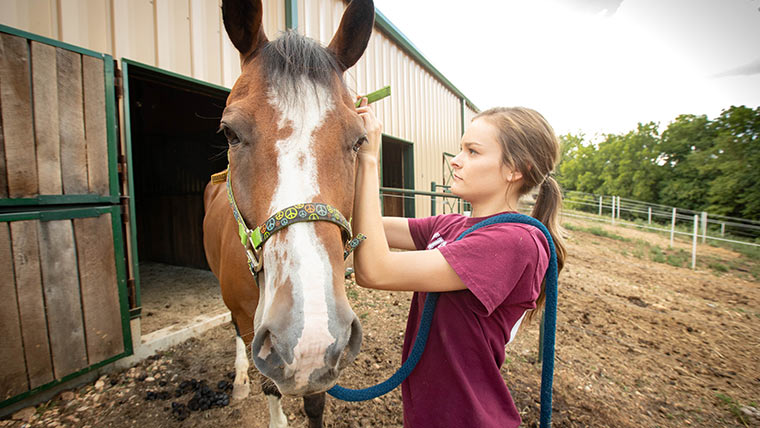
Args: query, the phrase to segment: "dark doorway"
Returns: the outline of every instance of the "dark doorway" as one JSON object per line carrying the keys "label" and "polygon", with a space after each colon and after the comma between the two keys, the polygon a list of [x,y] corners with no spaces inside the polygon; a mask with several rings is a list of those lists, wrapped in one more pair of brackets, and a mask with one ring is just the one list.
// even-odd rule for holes
{"label": "dark doorway", "polygon": [[[414,189],[413,156],[413,147],[411,143],[383,134],[382,149],[382,186],[387,188],[406,189]],[[382,200],[383,212],[384,216],[414,217],[415,213],[414,206],[414,196],[392,191],[384,191]]]}
{"label": "dark doorway", "polygon": [[227,92],[148,69],[131,65],[129,69],[129,105],[134,193],[137,230],[138,254],[140,262],[151,261],[180,266],[208,269],[202,240],[203,193],[211,174],[225,169],[227,161],[224,155],[227,144],[223,136],[216,133],[227,96]]}
{"label": "dark doorway", "polygon": [[203,244],[203,194],[211,174],[226,169],[226,139],[216,132],[228,93],[225,89],[150,67],[123,61],[125,96],[125,122],[130,147],[137,248],[136,283],[143,335],[179,325],[191,324],[198,315],[215,315],[226,311],[216,279],[208,269]]}

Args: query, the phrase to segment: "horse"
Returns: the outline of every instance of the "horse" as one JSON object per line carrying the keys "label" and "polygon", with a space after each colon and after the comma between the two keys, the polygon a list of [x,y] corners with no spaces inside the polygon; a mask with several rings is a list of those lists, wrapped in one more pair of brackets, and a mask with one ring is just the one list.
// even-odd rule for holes
{"label": "horse", "polygon": [[[349,305],[344,286],[344,245],[353,204],[356,155],[367,135],[342,76],[365,51],[375,22],[373,0],[353,0],[345,10],[336,33],[327,47],[289,29],[270,42],[262,27],[262,0],[223,0],[222,13],[225,29],[240,56],[241,74],[231,89],[219,126],[227,139],[229,165],[224,183],[208,182],[204,194],[204,247],[208,263],[220,284],[222,297],[231,314],[236,331],[236,352],[233,400],[248,397],[249,385],[247,347],[251,348],[253,362],[262,376],[262,388],[269,402],[270,426],[288,425],[281,406],[281,395],[302,396],[310,427],[322,426],[326,390],[334,386],[341,371],[354,360],[363,341],[360,321]],[[322,209],[328,221],[296,222],[293,217],[313,216]],[[268,239],[259,249],[253,235],[262,231]],[[284,228],[269,232],[266,228],[276,223]],[[263,225],[253,231],[247,225]]]}

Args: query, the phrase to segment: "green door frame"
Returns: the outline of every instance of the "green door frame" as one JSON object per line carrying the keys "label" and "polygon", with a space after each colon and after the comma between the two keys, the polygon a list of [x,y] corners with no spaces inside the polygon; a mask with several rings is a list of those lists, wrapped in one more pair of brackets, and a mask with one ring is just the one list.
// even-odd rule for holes
{"label": "green door frame", "polygon": [[133,196],[135,194],[134,185],[130,101],[129,81],[131,76],[160,82],[170,86],[202,93],[217,97],[222,95],[226,96],[231,92],[228,88],[138,62],[130,59],[121,58],[123,82],[123,101],[125,146],[125,157],[127,164],[127,189],[129,197],[130,241],[132,252],[131,264],[135,288],[135,307],[129,312],[132,318],[140,317],[141,301],[138,246],[137,241],[137,221],[135,203]]}
{"label": "green door frame", "polygon": [[[403,188],[409,190],[415,190],[414,159],[414,143],[410,141],[388,134],[382,132],[382,139],[386,139],[401,143],[402,149],[403,169]],[[404,204],[404,212],[406,217],[415,217],[416,209],[415,199],[413,197],[409,198],[405,197]],[[382,154],[381,152],[380,182],[382,183]]]}

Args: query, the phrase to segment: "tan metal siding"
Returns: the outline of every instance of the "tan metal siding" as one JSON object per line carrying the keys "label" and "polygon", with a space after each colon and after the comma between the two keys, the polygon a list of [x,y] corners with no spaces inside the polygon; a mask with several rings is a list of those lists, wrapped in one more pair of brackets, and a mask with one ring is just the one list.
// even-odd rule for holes
{"label": "tan metal siding", "polygon": [[464,118],[465,130],[469,127],[469,125],[474,117],[477,115],[477,112],[472,109],[467,105],[465,104],[464,114]]}
{"label": "tan metal siding", "polygon": [[[385,133],[414,143],[415,177],[415,187],[419,190],[430,190],[431,181],[444,182],[443,152],[457,153],[461,134],[461,102],[459,97],[452,92],[405,52],[392,40],[375,28],[364,56],[344,75],[348,89],[357,94],[365,94],[390,84],[393,92],[390,98],[379,102],[375,107],[379,119],[383,122]],[[337,29],[346,6],[344,0],[299,0],[298,31],[319,41],[324,45],[328,45]],[[417,215],[427,215],[430,210],[429,199],[417,197]]]}
{"label": "tan metal siding", "polygon": [[[113,42],[110,52],[115,58],[128,58],[151,65],[156,65],[156,45],[154,8],[151,0],[112,0],[113,14],[113,26],[110,31],[113,36]],[[82,47],[91,48],[87,44]]]}
{"label": "tan metal siding", "polygon": [[[37,34],[96,51],[110,54],[115,58],[126,58],[230,88],[240,74],[239,56],[226,35],[221,16],[220,1],[198,0],[67,0],[63,2],[56,0],[1,0],[0,5],[0,23]],[[264,0],[264,28],[270,39],[285,29],[285,8],[283,0]]]}
{"label": "tan metal siding", "polygon": [[57,38],[58,34],[58,23],[57,4],[56,0],[17,0],[13,1],[3,0],[0,3],[0,23],[51,38]]}

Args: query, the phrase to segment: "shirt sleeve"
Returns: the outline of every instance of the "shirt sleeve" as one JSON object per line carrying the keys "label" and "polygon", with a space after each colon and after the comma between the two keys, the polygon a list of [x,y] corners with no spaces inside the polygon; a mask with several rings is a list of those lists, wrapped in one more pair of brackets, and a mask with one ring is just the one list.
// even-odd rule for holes
{"label": "shirt sleeve", "polygon": [[409,229],[414,243],[417,250],[427,249],[426,248],[432,235],[437,217],[433,215],[432,217],[414,218],[409,218],[408,221]]}
{"label": "shirt sleeve", "polygon": [[[494,225],[482,228],[472,232],[460,240],[452,242],[438,249],[466,286],[481,303],[489,315],[509,297],[517,303],[530,302],[536,298],[548,264],[548,243],[540,231],[530,226],[509,224],[511,225]],[[517,284],[525,283],[527,286],[516,289]]]}

